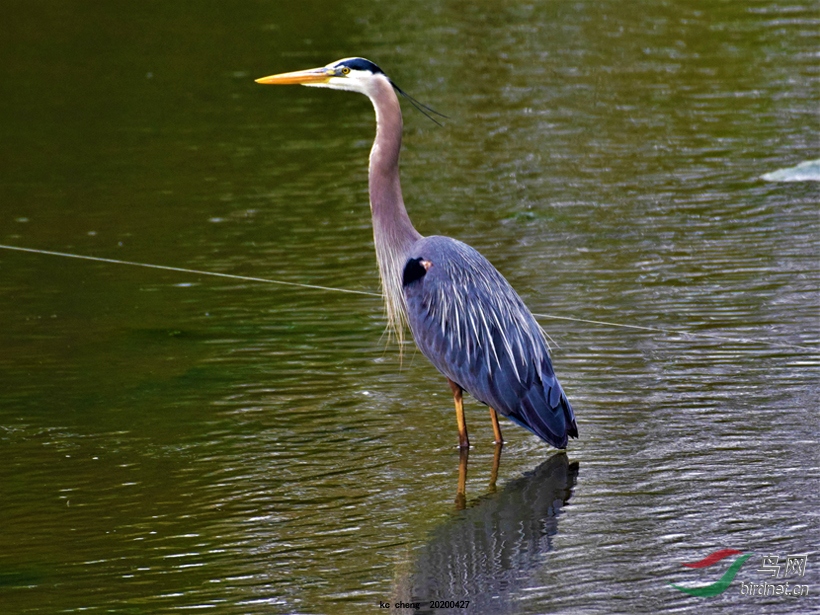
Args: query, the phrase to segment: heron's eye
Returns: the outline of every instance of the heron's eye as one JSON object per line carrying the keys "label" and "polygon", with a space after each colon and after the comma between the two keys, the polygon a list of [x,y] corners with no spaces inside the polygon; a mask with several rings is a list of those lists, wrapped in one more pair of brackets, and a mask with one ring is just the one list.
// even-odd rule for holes
{"label": "heron's eye", "polygon": [[342,74],[347,75],[350,73],[350,68],[346,66],[343,66],[341,69]]}

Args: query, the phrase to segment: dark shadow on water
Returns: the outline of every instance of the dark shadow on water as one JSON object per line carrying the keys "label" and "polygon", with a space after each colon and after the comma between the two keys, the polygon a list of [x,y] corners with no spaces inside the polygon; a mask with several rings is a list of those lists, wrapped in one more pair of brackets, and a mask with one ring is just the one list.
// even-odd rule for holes
{"label": "dark shadow on water", "polygon": [[[552,456],[532,471],[506,485],[500,492],[489,494],[479,499],[432,532],[429,540],[415,555],[411,576],[396,590],[405,603],[420,603],[419,608],[404,611],[410,613],[484,613],[501,614],[515,611],[518,603],[511,601],[519,589],[526,587],[533,574],[544,562],[558,528],[558,517],[562,508],[569,500],[578,475],[579,462],[570,463],[563,452]],[[430,608],[431,600],[450,601],[470,600],[468,608]],[[463,484],[460,479],[457,506],[464,501]],[[466,456],[462,461],[462,474],[466,472]]]}

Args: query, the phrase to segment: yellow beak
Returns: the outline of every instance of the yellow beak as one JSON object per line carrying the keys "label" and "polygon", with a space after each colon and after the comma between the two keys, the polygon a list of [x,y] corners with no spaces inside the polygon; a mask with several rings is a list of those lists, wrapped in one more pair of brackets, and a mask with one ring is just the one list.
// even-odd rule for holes
{"label": "yellow beak", "polygon": [[325,67],[319,68],[273,75],[254,80],[258,83],[263,84],[276,84],[280,85],[293,84],[309,84],[326,83],[333,76],[333,72]]}

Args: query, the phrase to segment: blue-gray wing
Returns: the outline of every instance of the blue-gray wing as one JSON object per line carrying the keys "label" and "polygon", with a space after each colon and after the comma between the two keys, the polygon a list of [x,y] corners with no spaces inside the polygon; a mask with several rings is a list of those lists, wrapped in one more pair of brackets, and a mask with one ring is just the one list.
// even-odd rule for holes
{"label": "blue-gray wing", "polygon": [[578,437],[572,408],[554,373],[543,332],[518,295],[502,275],[479,252],[463,243],[448,237],[424,237],[413,245],[412,254],[404,269],[403,287],[410,326],[419,349],[439,371],[478,399],[558,448],[565,448],[569,436]]}

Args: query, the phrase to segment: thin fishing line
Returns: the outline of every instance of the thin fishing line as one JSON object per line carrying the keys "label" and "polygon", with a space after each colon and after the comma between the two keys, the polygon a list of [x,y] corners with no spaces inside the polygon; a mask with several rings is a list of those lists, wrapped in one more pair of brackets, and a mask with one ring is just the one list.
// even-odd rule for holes
{"label": "thin fishing line", "polygon": [[[194,269],[83,255],[0,244],[0,249],[98,262],[155,269],[189,274],[210,276],[252,282],[283,285],[294,287],[362,295],[381,298],[382,294],[375,292],[341,288],[256,277],[198,270]],[[740,338],[638,325],[627,324],[538,313],[533,313],[535,317],[562,320],[611,327],[698,338],[704,338],[737,343],[755,343],[769,346],[796,349],[806,351],[816,351],[817,349],[801,345],[750,338]]]}
{"label": "thin fishing line", "polygon": [[381,297],[381,294],[375,292],[331,287],[286,281],[206,271],[122,260],[60,252],[35,249],[0,244],[0,249],[5,249],[39,254],[56,256],[114,264],[134,266],[199,275],[203,275],[247,281],[283,285],[296,287]]}
{"label": "thin fishing line", "polygon": [[690,332],[683,330],[673,330],[647,326],[626,324],[553,315],[533,313],[534,316],[543,318],[563,320],[605,326],[624,328],[651,332],[662,333],[668,335],[686,336],[698,338],[704,338],[737,343],[754,343],[766,345],[772,347],[790,348],[808,351],[815,351],[816,349],[806,346],[782,342],[777,342],[752,338],[743,338],[724,336],[714,334]]}

